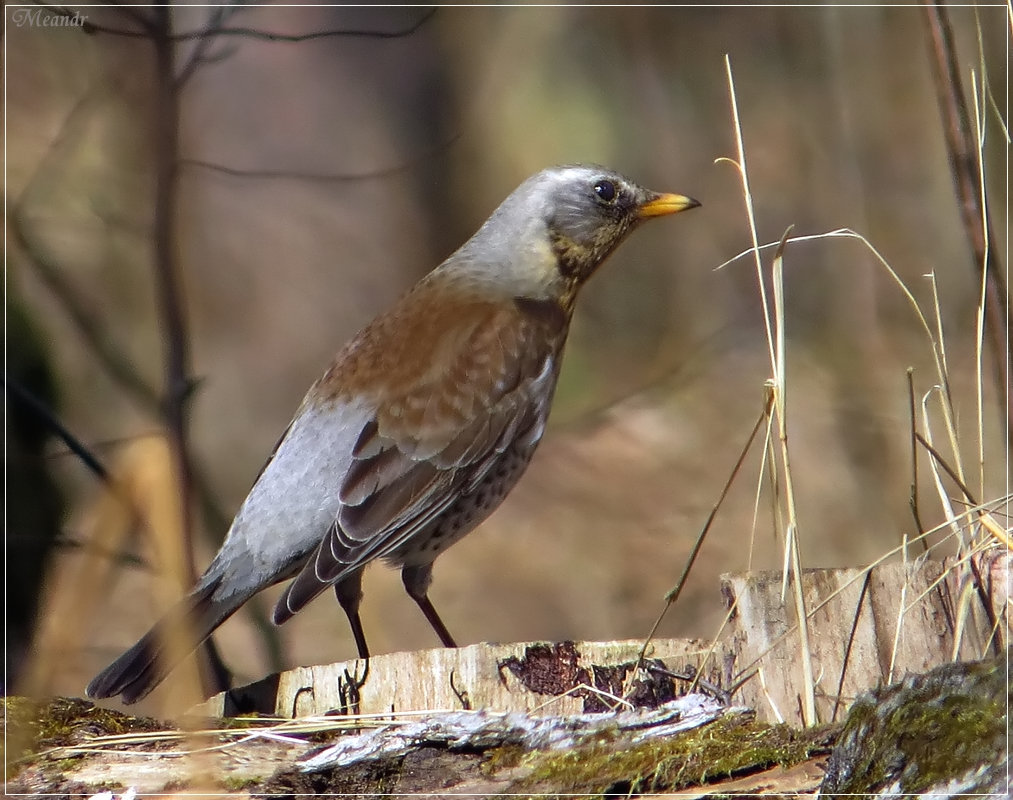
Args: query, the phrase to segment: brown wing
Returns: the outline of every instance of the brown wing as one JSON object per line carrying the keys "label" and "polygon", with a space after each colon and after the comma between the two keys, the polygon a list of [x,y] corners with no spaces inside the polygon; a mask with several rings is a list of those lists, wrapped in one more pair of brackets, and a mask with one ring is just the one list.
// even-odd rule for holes
{"label": "brown wing", "polygon": [[[548,321],[511,303],[505,307],[472,301],[449,308],[441,302],[442,325],[433,325],[424,304],[396,314],[402,327],[395,333],[384,330],[395,313],[382,318],[355,341],[347,361],[331,371],[317,392],[322,397],[348,402],[347,394],[331,390],[329,382],[342,383],[337,376],[355,369],[359,394],[374,404],[375,415],[363,428],[354,447],[352,463],[340,483],[341,511],[314,554],[289,586],[275,610],[275,622],[284,621],[329,586],[379,557],[387,556],[423,532],[458,498],[473,489],[513,444],[534,448],[542,434],[558,371],[558,352],[565,334],[565,317]],[[403,343],[400,358],[391,357],[395,343]]]}

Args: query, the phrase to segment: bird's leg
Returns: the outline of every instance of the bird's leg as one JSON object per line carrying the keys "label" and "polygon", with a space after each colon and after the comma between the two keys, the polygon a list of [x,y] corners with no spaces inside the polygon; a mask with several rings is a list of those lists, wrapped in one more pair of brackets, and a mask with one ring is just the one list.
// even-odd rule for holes
{"label": "bird's leg", "polygon": [[369,660],[369,652],[359,614],[359,608],[362,598],[361,582],[362,578],[362,571],[358,570],[335,584],[334,589],[336,597],[348,619],[356,645],[359,658]]}
{"label": "bird's leg", "polygon": [[343,704],[348,708],[358,708],[359,698],[359,690],[365,685],[369,672],[369,652],[359,614],[359,607],[362,597],[361,583],[362,579],[362,571],[360,570],[333,585],[337,600],[347,616],[355,641],[359,658],[364,660],[364,671],[362,677],[349,675],[346,669],[347,691],[349,697],[345,699],[345,690],[342,689]]}
{"label": "bird's leg", "polygon": [[419,566],[405,566],[402,570],[402,580],[408,594],[417,604],[445,647],[456,648],[456,643],[441,619],[428,597],[428,591],[432,577],[432,563]]}

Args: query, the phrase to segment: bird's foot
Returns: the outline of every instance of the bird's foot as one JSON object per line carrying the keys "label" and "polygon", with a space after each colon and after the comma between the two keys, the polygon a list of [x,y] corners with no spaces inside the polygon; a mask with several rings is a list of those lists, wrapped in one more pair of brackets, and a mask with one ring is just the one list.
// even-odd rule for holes
{"label": "bird's foot", "polygon": [[341,699],[341,714],[348,715],[359,713],[361,697],[360,691],[367,681],[369,673],[369,658],[362,659],[363,669],[361,677],[358,676],[358,660],[356,664],[355,674],[349,673],[347,668],[339,682],[339,695]]}

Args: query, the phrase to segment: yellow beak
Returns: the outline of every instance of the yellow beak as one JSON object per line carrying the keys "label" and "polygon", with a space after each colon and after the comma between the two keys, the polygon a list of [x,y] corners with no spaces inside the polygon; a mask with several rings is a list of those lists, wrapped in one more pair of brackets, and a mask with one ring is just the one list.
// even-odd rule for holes
{"label": "yellow beak", "polygon": [[654,194],[647,202],[639,206],[637,213],[639,218],[650,218],[678,213],[701,205],[697,200],[684,195],[665,193]]}

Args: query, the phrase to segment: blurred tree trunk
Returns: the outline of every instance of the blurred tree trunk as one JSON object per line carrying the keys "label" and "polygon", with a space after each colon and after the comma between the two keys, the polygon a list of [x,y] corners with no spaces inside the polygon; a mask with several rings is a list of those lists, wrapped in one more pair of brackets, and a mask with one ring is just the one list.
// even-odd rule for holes
{"label": "blurred tree trunk", "polygon": [[44,575],[51,550],[59,534],[63,512],[63,500],[45,456],[45,446],[52,432],[45,422],[25,401],[29,398],[52,410],[57,400],[56,385],[43,337],[21,302],[16,286],[9,277],[7,285],[7,371],[5,376],[6,430],[6,466],[7,624],[7,693],[11,685],[18,685],[27,652],[32,640]]}

